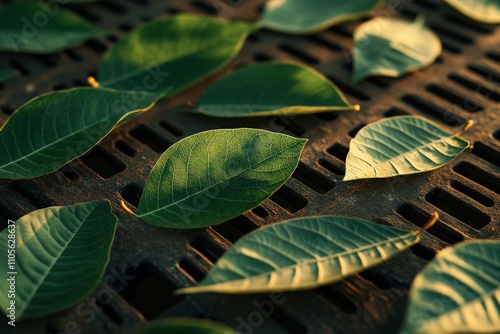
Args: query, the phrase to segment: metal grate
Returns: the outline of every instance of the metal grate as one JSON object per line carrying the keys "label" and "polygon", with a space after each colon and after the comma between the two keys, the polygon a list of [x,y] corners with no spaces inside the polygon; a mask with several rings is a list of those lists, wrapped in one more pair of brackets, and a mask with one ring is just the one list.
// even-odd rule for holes
{"label": "metal grate", "polygon": [[[500,84],[500,29],[468,20],[438,0],[394,1],[378,14],[411,18],[420,13],[426,14],[427,23],[441,38],[445,49],[435,65],[399,79],[371,78],[355,86],[350,84],[352,33],[359,22],[341,25],[311,36],[297,37],[263,30],[251,35],[237,59],[217,75],[178,95],[160,102],[151,110],[117,129],[88,154],[50,175],[33,180],[15,181],[0,180],[0,220],[4,229],[6,219],[16,219],[33,210],[52,205],[66,205],[102,198],[110,199],[119,222],[111,260],[104,279],[91,297],[71,309],[52,316],[18,324],[17,333],[69,333],[81,328],[82,333],[137,332],[150,319],[168,316],[195,316],[223,322],[236,328],[243,321],[254,327],[240,330],[256,333],[393,333],[401,323],[410,285],[417,272],[442,248],[464,240],[500,238],[498,222],[500,207],[500,124],[499,120]],[[295,174],[278,192],[260,206],[227,223],[203,230],[182,231],[154,228],[124,213],[117,204],[123,199],[135,207],[147,176],[161,152],[183,137],[207,129],[251,126],[310,138]],[[422,243],[387,263],[336,284],[311,291],[287,293],[272,307],[265,303],[271,295],[224,296],[212,294],[174,297],[172,290],[200,281],[220,255],[240,237],[258,227],[294,217],[323,214],[350,215],[408,230],[420,227],[432,211],[440,212],[440,222],[423,235]],[[4,122],[13,111],[31,98],[46,92],[84,85],[87,77],[96,73],[104,51],[132,28],[155,17],[184,11],[255,21],[264,1],[198,1],[110,0],[69,8],[91,22],[110,31],[105,37],[54,55],[42,56],[0,54],[0,68],[15,68],[22,74],[0,87],[0,122]],[[216,119],[189,113],[186,101],[195,101],[209,84],[238,67],[270,60],[294,61],[311,65],[334,81],[348,96],[351,101],[363,105],[360,113],[332,113],[295,117],[271,117],[256,119]],[[396,178],[343,183],[344,163],[350,140],[362,126],[378,119],[403,114],[422,115],[455,132],[471,118],[477,123],[464,135],[474,142],[474,147],[447,166],[433,172]]]}

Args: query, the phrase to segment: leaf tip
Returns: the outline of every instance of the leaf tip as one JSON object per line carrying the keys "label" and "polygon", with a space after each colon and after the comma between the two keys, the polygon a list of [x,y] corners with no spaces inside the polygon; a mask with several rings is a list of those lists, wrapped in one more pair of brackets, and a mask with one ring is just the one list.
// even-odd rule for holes
{"label": "leaf tip", "polygon": [[90,86],[94,88],[98,88],[99,87],[99,83],[97,81],[93,76],[89,76],[87,80],[87,81]]}
{"label": "leaf tip", "polygon": [[421,232],[428,230],[430,228],[437,222],[439,218],[439,214],[436,212],[434,212],[426,223],[420,230],[420,232]]}
{"label": "leaf tip", "polygon": [[126,212],[131,215],[135,216],[134,212],[129,208],[128,208],[123,200],[120,203],[121,208]]}
{"label": "leaf tip", "polygon": [[361,106],[359,105],[354,105],[353,107],[353,111],[357,111],[356,112],[361,110]]}

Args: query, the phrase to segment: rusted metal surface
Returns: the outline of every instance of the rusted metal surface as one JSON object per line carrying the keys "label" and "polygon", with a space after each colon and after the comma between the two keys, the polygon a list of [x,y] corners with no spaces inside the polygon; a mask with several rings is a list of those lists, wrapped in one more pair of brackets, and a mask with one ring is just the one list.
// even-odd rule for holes
{"label": "rusted metal surface", "polygon": [[[400,325],[410,285],[415,275],[440,249],[462,240],[499,238],[500,182],[500,124],[499,120],[500,82],[500,29],[468,20],[438,0],[395,1],[377,14],[411,18],[421,12],[443,41],[444,49],[437,63],[428,68],[399,79],[373,78],[354,86],[350,84],[352,33],[359,22],[339,26],[311,36],[301,37],[260,30],[249,38],[239,56],[225,69],[191,89],[159,103],[151,110],[115,130],[90,153],[57,172],[34,180],[16,181],[0,180],[0,220],[15,219],[37,208],[108,198],[119,218],[119,224],[106,276],[96,291],[85,301],[59,314],[18,324],[15,333],[135,333],[153,319],[170,316],[196,316],[223,322],[246,333],[394,333]],[[160,154],[173,143],[184,137],[207,129],[257,127],[309,138],[298,169],[284,187],[258,208],[222,225],[205,229],[182,231],[152,227],[125,213],[118,204],[123,198],[131,207],[136,204],[147,176]],[[294,217],[325,214],[354,216],[408,230],[419,228],[434,210],[440,213],[439,223],[423,235],[422,243],[387,263],[337,284],[314,290],[283,294],[271,304],[267,294],[234,296],[210,294],[174,297],[172,291],[180,287],[195,284],[205,275],[216,260],[235,240],[255,228]],[[129,30],[145,21],[182,11],[251,21],[256,19],[263,1],[196,1],[112,0],[69,7],[96,25],[110,30],[108,36],[48,57],[0,53],[0,68],[17,68],[22,74],[0,87],[0,121],[4,122],[10,113],[31,98],[46,92],[84,85],[88,76],[95,75],[104,51]],[[313,66],[334,81],[352,101],[363,106],[359,113],[331,113],[287,118],[231,119],[212,118],[187,112],[187,101],[195,101],[209,84],[238,67],[269,60],[292,61]],[[345,156],[350,140],[361,126],[381,118],[399,114],[422,115],[453,131],[458,131],[468,119],[474,119],[475,125],[463,135],[474,143],[473,147],[447,166],[432,172],[398,178],[342,182]],[[2,320],[1,333],[9,329]]]}

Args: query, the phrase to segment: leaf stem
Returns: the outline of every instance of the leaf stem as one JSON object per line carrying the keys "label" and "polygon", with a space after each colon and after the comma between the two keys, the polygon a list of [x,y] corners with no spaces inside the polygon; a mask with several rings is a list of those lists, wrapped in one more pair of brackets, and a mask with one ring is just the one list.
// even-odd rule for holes
{"label": "leaf stem", "polygon": [[87,80],[88,84],[92,87],[95,88],[99,87],[99,83],[97,81],[93,76],[89,76]]}
{"label": "leaf stem", "polygon": [[129,208],[127,206],[123,200],[120,203],[121,208],[126,212],[131,215],[136,216],[134,212]]}
{"label": "leaf stem", "polygon": [[439,218],[439,214],[436,212],[435,211],[426,223],[420,230],[420,234],[421,233],[427,230],[433,226],[438,220]]}
{"label": "leaf stem", "polygon": [[464,126],[457,134],[458,135],[459,135],[466,131],[473,126],[474,122],[473,120],[469,120]]}

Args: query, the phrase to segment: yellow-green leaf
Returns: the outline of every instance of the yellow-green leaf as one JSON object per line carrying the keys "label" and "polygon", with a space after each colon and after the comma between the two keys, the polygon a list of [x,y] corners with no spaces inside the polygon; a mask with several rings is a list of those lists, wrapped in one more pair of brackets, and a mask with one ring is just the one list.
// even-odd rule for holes
{"label": "yellow-green leaf", "polygon": [[443,129],[423,118],[415,116],[399,116],[381,120],[363,127],[351,141],[349,152],[346,159],[346,174],[343,181],[368,178],[379,178],[424,172],[436,169],[450,162],[470,145],[468,141]]}
{"label": "yellow-green leaf", "polygon": [[392,18],[378,17],[360,25],[355,32],[353,53],[354,57],[354,64],[353,81],[357,82],[369,76],[378,75],[393,77],[398,77],[402,75],[425,67],[433,63],[440,53],[442,49],[440,40],[432,31],[425,27],[423,17],[419,16],[414,22]]}
{"label": "yellow-green leaf", "polygon": [[412,284],[406,316],[400,334],[435,333],[443,334],[454,333],[498,333],[500,329],[500,241],[471,241],[462,243],[439,252],[436,257],[417,276]]}
{"label": "yellow-green leaf", "polygon": [[500,1],[496,0],[443,0],[448,4],[464,15],[474,20],[485,23],[492,24],[496,24],[500,23]]}
{"label": "yellow-green leaf", "polygon": [[191,293],[212,292],[241,294],[310,289],[339,281],[349,276],[387,260],[420,241],[420,231],[407,232],[355,218],[326,216],[315,217],[294,219],[262,228],[252,232],[239,239],[217,262],[208,275],[197,286],[180,289],[177,293]]}

